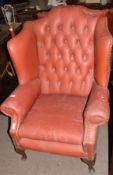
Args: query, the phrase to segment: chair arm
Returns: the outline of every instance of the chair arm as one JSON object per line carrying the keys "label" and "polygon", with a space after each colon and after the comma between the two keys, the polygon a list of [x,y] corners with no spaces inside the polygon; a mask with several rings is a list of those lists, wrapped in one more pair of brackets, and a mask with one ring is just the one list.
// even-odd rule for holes
{"label": "chair arm", "polygon": [[109,118],[109,92],[107,88],[105,87],[103,87],[94,83],[93,88],[92,88],[90,96],[89,96],[87,104],[85,109],[84,116],[85,121],[88,122],[93,123],[91,124],[101,125],[107,122],[108,122]]}
{"label": "chair arm", "polygon": [[0,107],[1,111],[2,112],[8,116],[11,117],[11,128],[13,131],[17,129],[30,109],[32,106],[34,102],[40,93],[40,83],[38,79],[35,79],[25,84],[21,85],[18,86],[6,100],[2,103]]}
{"label": "chair arm", "polygon": [[96,148],[96,142],[97,138],[98,126],[99,126],[108,122],[109,118],[109,92],[107,88],[96,84],[95,82],[91,91],[91,93],[88,99],[88,100],[84,113],[84,137],[83,144],[86,151],[88,152],[90,159],[94,156]]}

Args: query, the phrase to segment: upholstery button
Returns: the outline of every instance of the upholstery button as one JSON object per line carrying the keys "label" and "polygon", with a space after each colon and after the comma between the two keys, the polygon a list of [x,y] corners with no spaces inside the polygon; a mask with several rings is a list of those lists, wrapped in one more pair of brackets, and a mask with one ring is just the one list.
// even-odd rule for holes
{"label": "upholstery button", "polygon": [[67,71],[67,67],[65,67],[64,70]]}
{"label": "upholstery button", "polygon": [[52,70],[54,73],[56,69],[53,67]]}
{"label": "upholstery button", "polygon": [[83,85],[87,84],[86,83],[86,80],[83,80]]}
{"label": "upholstery button", "polygon": [[89,71],[89,75],[92,75],[93,71],[91,68]]}
{"label": "upholstery button", "polygon": [[87,61],[87,56],[85,56],[87,55],[83,56],[83,61]]}
{"label": "upholstery button", "polygon": [[62,29],[62,25],[60,25],[62,24],[58,25],[58,30],[61,31]]}
{"label": "upholstery button", "polygon": [[80,47],[80,40],[78,39],[77,38],[76,43],[77,47]]}
{"label": "upholstery button", "polygon": [[49,80],[47,78],[47,84],[49,84]]}
{"label": "upholstery button", "polygon": [[58,86],[61,86],[61,81],[59,81],[58,84]]}
{"label": "upholstery button", "polygon": [[67,39],[64,39],[64,43],[66,46],[68,42]]}
{"label": "upholstery button", "polygon": [[50,30],[50,26],[46,26],[46,31],[49,32]]}
{"label": "upholstery button", "polygon": [[40,70],[41,72],[45,71],[45,67],[41,65],[40,66]]}
{"label": "upholstery button", "polygon": [[71,30],[74,31],[75,30],[75,26],[73,25],[71,25]]}
{"label": "upholstery button", "polygon": [[76,72],[79,76],[80,72],[80,70],[81,69],[77,68]]}
{"label": "upholstery button", "polygon": [[70,87],[72,87],[72,81],[70,81],[69,84]]}
{"label": "upholstery button", "polygon": [[71,58],[71,60],[74,61],[74,55],[72,53]]}
{"label": "upholstery button", "polygon": [[49,59],[50,57],[50,53],[46,52],[48,53],[46,54]]}
{"label": "upholstery button", "polygon": [[44,46],[44,42],[42,41],[38,42],[37,41],[37,46],[41,48]]}
{"label": "upholstery button", "polygon": [[89,32],[87,23],[84,27],[84,33],[86,34],[90,33]]}
{"label": "upholstery button", "polygon": [[90,39],[88,45],[89,49],[93,49],[93,43],[92,39]]}
{"label": "upholstery button", "polygon": [[58,52],[58,56],[57,56],[59,60],[61,57],[62,57],[60,52],[59,54]]}

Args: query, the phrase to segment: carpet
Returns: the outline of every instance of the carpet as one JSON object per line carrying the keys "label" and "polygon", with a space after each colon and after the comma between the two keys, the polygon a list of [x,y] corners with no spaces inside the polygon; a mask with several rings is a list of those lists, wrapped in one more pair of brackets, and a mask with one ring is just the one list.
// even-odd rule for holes
{"label": "carpet", "polygon": [[[9,136],[7,133],[8,127],[8,118],[2,115],[0,115],[0,175],[51,175],[85,175],[89,174],[87,166],[83,163],[81,162],[79,158],[68,157],[66,156],[61,156],[45,153],[33,151],[27,150],[29,151],[26,151],[28,158],[25,162],[20,159],[20,155],[17,154],[14,149],[13,145]],[[102,126],[104,127],[101,127],[99,136],[98,140],[97,155],[97,160],[95,166],[96,171],[93,175],[108,175],[108,142],[107,138],[108,138],[107,126]]]}

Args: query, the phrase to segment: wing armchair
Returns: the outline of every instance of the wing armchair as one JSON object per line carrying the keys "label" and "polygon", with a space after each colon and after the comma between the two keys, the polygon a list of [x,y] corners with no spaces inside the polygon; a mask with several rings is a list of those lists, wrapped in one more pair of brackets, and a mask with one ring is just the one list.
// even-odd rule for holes
{"label": "wing armchair", "polygon": [[10,133],[14,143],[17,152],[23,155],[23,158],[26,158],[25,150],[28,149],[78,157],[88,164],[90,170],[92,169],[95,162],[96,152],[96,146],[99,126],[100,126],[108,122],[109,116],[109,92],[107,87],[109,79],[110,67],[110,56],[112,45],[112,38],[107,27],[107,23],[106,10],[101,11],[93,10],[80,6],[68,6],[64,7],[55,7],[42,18],[38,20],[25,23],[22,31],[16,36],[8,42],[8,49],[13,62],[18,77],[19,83],[18,87],[12,93],[1,105],[1,111],[8,116],[11,117],[11,122]]}

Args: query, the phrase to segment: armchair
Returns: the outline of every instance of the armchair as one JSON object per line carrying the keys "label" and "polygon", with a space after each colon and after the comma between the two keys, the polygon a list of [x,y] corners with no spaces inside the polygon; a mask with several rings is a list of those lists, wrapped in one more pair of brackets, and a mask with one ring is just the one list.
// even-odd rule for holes
{"label": "armchair", "polygon": [[8,49],[12,59],[19,81],[19,85],[6,100],[2,103],[0,108],[2,112],[11,118],[10,134],[13,140],[17,152],[23,155],[23,158],[26,158],[25,150],[28,149],[78,157],[82,159],[82,161],[88,164],[90,170],[92,170],[95,162],[96,154],[96,147],[98,132],[98,128],[109,121],[109,92],[107,87],[109,79],[110,67],[110,56],[112,45],[112,38],[107,27],[107,10],[98,11],[89,9],[81,6],[67,6],[65,7],[55,7],[42,18],[35,21],[27,22],[25,23],[22,31],[8,42]]}

